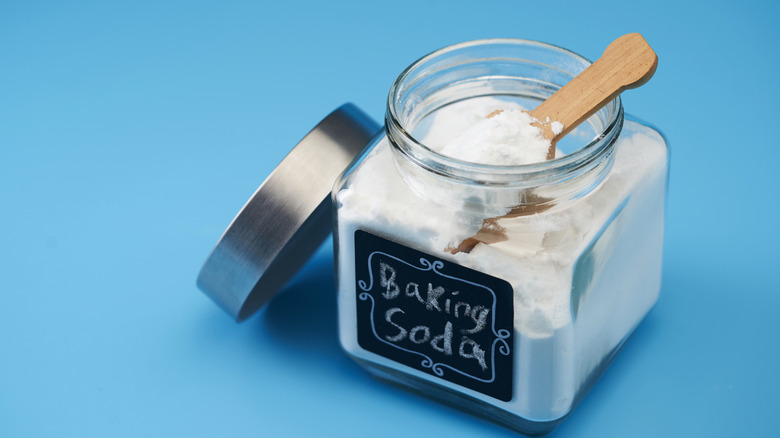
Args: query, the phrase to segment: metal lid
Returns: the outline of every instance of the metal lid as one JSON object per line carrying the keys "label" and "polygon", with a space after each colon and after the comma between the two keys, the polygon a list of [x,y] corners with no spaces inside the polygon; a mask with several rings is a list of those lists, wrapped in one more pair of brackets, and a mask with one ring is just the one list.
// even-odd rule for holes
{"label": "metal lid", "polygon": [[277,293],[303,265],[331,232],[331,188],[339,176],[380,130],[381,126],[354,105],[346,103],[327,116],[298,143],[260,186],[227,228],[201,269],[197,282],[198,287],[238,321],[245,319],[261,307]]}

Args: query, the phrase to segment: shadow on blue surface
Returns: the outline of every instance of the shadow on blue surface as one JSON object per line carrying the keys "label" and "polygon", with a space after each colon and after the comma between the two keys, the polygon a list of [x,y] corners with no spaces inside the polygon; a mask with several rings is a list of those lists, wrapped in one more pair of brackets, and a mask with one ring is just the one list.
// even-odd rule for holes
{"label": "shadow on blue surface", "polygon": [[337,359],[344,359],[344,355],[340,348],[337,333],[337,315],[333,257],[320,256],[321,250],[292,281],[283,291],[268,303],[258,319],[259,329],[275,341],[291,350],[305,351],[307,355],[328,356]]}
{"label": "shadow on blue surface", "polygon": [[332,244],[328,240],[317,252],[283,290],[264,307],[254,320],[258,345],[264,345],[262,354],[266,355],[270,353],[299,372],[314,375],[321,379],[326,379],[334,385],[354,385],[378,387],[382,385],[370,377],[354,362],[341,349],[338,337],[338,323],[336,299],[335,273]]}

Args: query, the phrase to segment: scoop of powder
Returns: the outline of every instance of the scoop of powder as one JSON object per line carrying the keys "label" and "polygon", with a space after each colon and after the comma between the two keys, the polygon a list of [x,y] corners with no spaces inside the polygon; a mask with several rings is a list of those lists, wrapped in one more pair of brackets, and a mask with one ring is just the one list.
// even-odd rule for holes
{"label": "scoop of powder", "polygon": [[514,109],[504,111],[491,117],[485,118],[467,129],[458,137],[448,143],[440,150],[442,154],[465,161],[482,164],[497,165],[519,165],[535,163],[544,161],[551,142],[543,138],[540,130],[531,124],[537,120],[524,111]]}

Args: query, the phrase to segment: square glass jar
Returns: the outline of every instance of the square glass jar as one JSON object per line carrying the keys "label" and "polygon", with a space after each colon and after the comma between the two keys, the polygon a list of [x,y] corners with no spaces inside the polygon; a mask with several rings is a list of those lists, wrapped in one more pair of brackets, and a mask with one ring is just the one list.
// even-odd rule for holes
{"label": "square glass jar", "polygon": [[373,375],[528,434],[547,433],[573,409],[656,302],[660,290],[665,198],[667,189],[668,147],[662,135],[651,127],[625,118],[619,97],[611,102],[558,145],[560,152],[553,160],[521,166],[480,165],[447,157],[426,142],[436,132],[440,138],[455,137],[467,120],[505,106],[531,109],[591,64],[583,57],[552,45],[522,40],[493,39],[462,43],[434,52],[411,65],[395,81],[388,96],[385,131],[350,166],[333,188],[340,344],[347,353]]}

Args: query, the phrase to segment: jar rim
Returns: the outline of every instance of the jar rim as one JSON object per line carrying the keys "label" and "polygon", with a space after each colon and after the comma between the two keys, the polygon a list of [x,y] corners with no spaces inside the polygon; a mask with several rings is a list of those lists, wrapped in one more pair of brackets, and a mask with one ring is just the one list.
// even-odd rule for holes
{"label": "jar rim", "polygon": [[[401,72],[392,84],[388,94],[385,121],[386,133],[398,150],[396,138],[400,136],[409,149],[400,151],[415,163],[436,173],[460,179],[473,180],[477,177],[482,183],[503,185],[521,180],[533,180],[537,183],[547,178],[557,179],[553,175],[567,174],[582,168],[610,152],[622,128],[624,113],[621,99],[619,95],[599,111],[606,110],[609,116],[602,130],[590,141],[574,151],[563,156],[535,163],[516,165],[497,165],[470,162],[444,155],[427,146],[413,136],[400,120],[398,104],[400,95],[405,91],[407,83],[414,75],[423,73],[427,64],[452,52],[465,49],[501,45],[538,48],[563,56],[583,65],[583,69],[592,64],[590,60],[570,50],[551,44],[532,40],[509,38],[492,38],[468,41],[451,45],[432,52],[418,59]],[[556,66],[538,63],[547,67],[562,70]]]}

